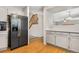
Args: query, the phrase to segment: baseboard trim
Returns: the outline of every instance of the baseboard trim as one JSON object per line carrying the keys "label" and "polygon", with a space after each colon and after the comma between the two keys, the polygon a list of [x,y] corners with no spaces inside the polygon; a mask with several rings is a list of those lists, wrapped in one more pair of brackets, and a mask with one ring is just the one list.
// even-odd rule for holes
{"label": "baseboard trim", "polygon": [[[71,50],[61,47],[58,46],[50,43],[46,43],[49,45],[59,48],[63,49],[67,51],[67,53],[78,53],[76,52]],[[66,53],[66,52],[65,51],[65,53]]]}
{"label": "baseboard trim", "polygon": [[0,48],[0,51],[7,50],[9,48],[7,47],[3,47],[5,48]]}
{"label": "baseboard trim", "polygon": [[37,38],[43,38],[43,36],[39,37],[35,36],[31,36],[28,38],[32,39]]}

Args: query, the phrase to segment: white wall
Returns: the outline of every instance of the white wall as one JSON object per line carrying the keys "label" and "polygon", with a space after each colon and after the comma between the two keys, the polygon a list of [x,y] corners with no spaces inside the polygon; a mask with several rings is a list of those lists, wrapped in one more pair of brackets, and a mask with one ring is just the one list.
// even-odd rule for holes
{"label": "white wall", "polygon": [[[0,18],[1,18],[6,21],[7,21],[7,14],[12,14],[13,13],[19,15],[24,15],[24,13],[22,9],[17,7],[6,7],[8,6],[4,7],[6,6],[2,7],[0,5]],[[7,10],[8,8],[8,12]]]}
{"label": "white wall", "polygon": [[25,7],[23,11],[24,11],[24,15],[27,16],[27,7]]}
{"label": "white wall", "polygon": [[38,20],[39,18],[38,23],[39,24],[35,24],[31,27],[30,31],[30,35],[33,36],[38,37],[42,37],[43,35],[43,11],[34,11],[30,12],[30,19],[33,14],[38,14]]}
{"label": "white wall", "polygon": [[[43,11],[42,10],[40,10],[41,7],[35,7],[35,6],[34,7],[27,7],[24,9],[24,15],[25,15],[30,17],[28,17],[28,23],[29,22],[32,15],[34,14],[38,14],[38,18],[40,19],[38,20],[38,24],[36,24],[32,26],[31,29],[29,30],[29,38],[30,36],[41,37],[43,36]],[[29,11],[28,11],[28,8],[29,8]],[[29,13],[28,13],[29,12]]]}
{"label": "white wall", "polygon": [[[23,10],[17,7],[2,7],[1,5],[0,10],[0,21],[6,21],[7,23],[7,14],[11,14],[12,13],[20,15],[24,15],[24,12],[22,11]],[[7,49],[8,45],[8,26],[7,25],[9,24],[5,25],[7,26],[7,29],[6,31],[0,31],[0,50],[4,50]],[[8,13],[7,11],[8,8]]]}
{"label": "white wall", "polygon": [[24,15],[24,14],[23,10],[19,7],[7,7],[8,9],[8,14],[14,13],[15,14],[20,15]]}

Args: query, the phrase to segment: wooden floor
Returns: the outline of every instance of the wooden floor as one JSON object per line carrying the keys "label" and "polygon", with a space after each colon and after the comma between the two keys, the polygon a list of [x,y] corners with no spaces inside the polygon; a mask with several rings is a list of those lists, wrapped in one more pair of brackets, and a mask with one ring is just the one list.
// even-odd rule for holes
{"label": "wooden floor", "polygon": [[43,44],[42,38],[34,38],[30,43],[29,45],[25,46],[23,46],[19,48],[13,50],[9,50],[9,49],[5,51],[2,51],[2,53],[65,53],[67,51],[61,48],[56,47],[48,44],[46,45]]}

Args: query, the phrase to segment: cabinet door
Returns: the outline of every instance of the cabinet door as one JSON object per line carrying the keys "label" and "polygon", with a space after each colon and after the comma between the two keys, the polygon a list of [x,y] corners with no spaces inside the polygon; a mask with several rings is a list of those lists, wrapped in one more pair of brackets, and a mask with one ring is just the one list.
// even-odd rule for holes
{"label": "cabinet door", "polygon": [[57,32],[56,35],[56,45],[60,47],[67,48],[68,48],[68,41],[69,43],[68,38],[68,33],[61,33]]}
{"label": "cabinet door", "polygon": [[49,30],[46,34],[46,39],[47,43],[54,44],[55,44],[55,33],[53,32],[49,32]]}
{"label": "cabinet door", "polygon": [[14,31],[16,32],[11,32],[11,47],[9,48],[13,49],[17,48],[19,43],[18,41],[19,39],[17,35],[18,35],[18,32]]}
{"label": "cabinet door", "polygon": [[[4,50],[7,49],[8,45],[7,41],[8,42],[9,41],[5,38],[7,38],[7,34],[0,34],[0,50]],[[3,35],[4,35],[4,36],[3,37]]]}
{"label": "cabinet door", "polygon": [[21,36],[19,40],[19,46],[27,45],[28,43],[28,18],[24,16],[22,16],[21,21],[21,33],[20,34]]}
{"label": "cabinet door", "polygon": [[71,41],[70,39],[70,50],[77,52],[79,52],[79,33],[78,35],[74,34],[76,35],[70,37]]}
{"label": "cabinet door", "polygon": [[54,21],[63,21],[65,17],[66,19],[67,15],[67,11],[60,11],[62,12],[55,13],[54,16]]}

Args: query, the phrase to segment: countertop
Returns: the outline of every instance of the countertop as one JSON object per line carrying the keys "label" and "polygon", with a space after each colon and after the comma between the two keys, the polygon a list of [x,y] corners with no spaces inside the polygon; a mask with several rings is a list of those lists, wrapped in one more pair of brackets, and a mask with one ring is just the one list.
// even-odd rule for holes
{"label": "countertop", "polygon": [[79,33],[79,25],[57,25],[59,26],[54,26],[51,28],[45,28],[46,31],[51,31],[62,32],[75,33]]}

